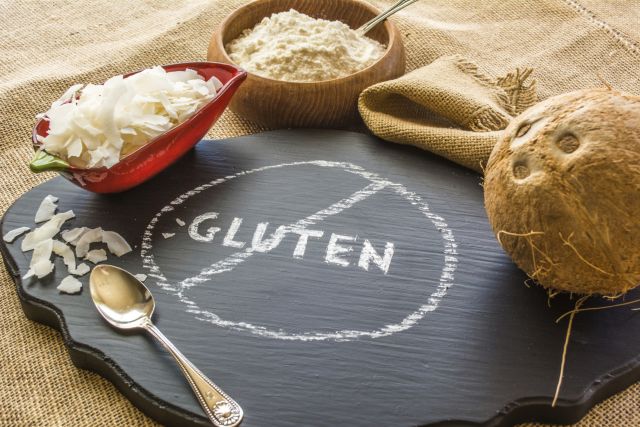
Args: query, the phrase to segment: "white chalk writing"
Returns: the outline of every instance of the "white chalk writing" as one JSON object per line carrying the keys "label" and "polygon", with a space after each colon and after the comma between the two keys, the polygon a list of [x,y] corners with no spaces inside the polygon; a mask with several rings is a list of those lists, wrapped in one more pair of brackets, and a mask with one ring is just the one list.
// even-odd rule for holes
{"label": "white chalk writing", "polygon": [[223,244],[224,246],[238,248],[240,249],[244,247],[245,243],[246,242],[242,242],[233,240],[243,220],[242,218],[235,217],[224,239]]}
{"label": "white chalk writing", "polygon": [[214,212],[210,212],[197,216],[193,221],[189,227],[188,232],[191,238],[197,241],[206,242],[211,242],[218,231],[221,229],[217,227],[211,227],[207,229],[207,233],[204,236],[198,233],[198,226],[203,222],[210,219],[214,219],[218,217],[218,213]]}
{"label": "white chalk writing", "polygon": [[368,271],[370,262],[372,261],[387,275],[395,249],[394,244],[390,242],[387,242],[385,248],[384,256],[380,257],[369,240],[365,239],[359,260],[358,265],[365,270]]}
{"label": "white chalk writing", "polygon": [[[276,230],[270,237],[265,238],[265,234],[270,223],[257,223],[251,242],[251,251],[266,253],[270,252],[277,248],[284,239],[290,234],[298,234],[298,239],[292,257],[303,260],[310,237],[319,239],[325,234],[323,230],[318,230],[280,226]],[[362,248],[357,265],[367,272],[372,261],[383,273],[387,275],[393,257],[395,245],[391,242],[386,242],[384,256],[380,256],[369,240],[365,239]],[[347,256],[354,250],[353,245],[345,245],[338,242],[350,242],[354,243],[359,239],[356,237],[332,233],[326,248],[325,263],[347,267],[351,264]],[[199,242],[210,243],[214,241],[215,234],[222,229],[218,227],[209,227],[204,237],[197,228],[206,220],[212,220],[219,217],[218,212],[208,212],[195,218],[188,228],[190,237]],[[241,249],[245,246],[247,242],[235,240],[237,234],[244,220],[240,217],[234,217],[226,233],[222,243],[223,246]]]}
{"label": "white chalk writing", "polygon": [[343,235],[339,235],[334,233],[332,235],[328,245],[325,260],[326,263],[339,265],[345,267],[349,266],[349,261],[346,259],[339,256],[341,255],[348,254],[353,251],[353,247],[350,245],[342,245],[337,242],[341,240],[345,242],[353,242],[357,239],[355,237]]}
{"label": "white chalk writing", "polygon": [[[245,331],[266,338],[307,342],[330,340],[343,342],[365,337],[373,339],[384,337],[410,329],[428,314],[436,309],[453,283],[458,261],[457,245],[453,232],[442,217],[432,212],[420,195],[407,189],[404,185],[386,180],[378,175],[351,163],[320,160],[311,160],[264,166],[216,179],[198,186],[179,196],[154,215],[147,226],[142,238],[141,253],[144,268],[149,270],[148,276],[155,280],[155,284],[168,292],[175,294],[186,306],[187,312],[193,314],[196,319],[221,327]],[[442,238],[444,261],[436,289],[425,293],[423,302],[412,312],[407,314],[402,320],[380,325],[379,329],[367,330],[356,330],[349,328],[333,331],[311,331],[295,332],[273,329],[243,321],[233,321],[222,318],[213,312],[202,307],[185,295],[191,286],[196,286],[209,280],[215,275],[229,272],[256,253],[251,247],[247,247],[205,268],[196,275],[175,284],[170,283],[156,262],[153,252],[152,240],[158,222],[165,213],[182,204],[190,198],[218,185],[249,175],[271,170],[301,166],[318,167],[344,171],[368,180],[371,184],[321,210],[286,227],[290,231],[295,233],[319,222],[330,216],[338,214],[384,189],[389,188],[422,214],[435,228]],[[201,238],[213,240],[217,228],[210,228],[204,236],[197,234],[197,223],[193,234]],[[362,265],[366,264],[367,260],[377,263],[378,259],[368,252],[362,260]],[[385,247],[385,253],[382,257],[382,269],[387,256],[389,249]],[[304,253],[305,242],[296,253]],[[264,237],[267,223],[261,232]],[[201,218],[200,223],[207,219],[216,219],[215,218]],[[277,231],[272,237],[276,237]]]}

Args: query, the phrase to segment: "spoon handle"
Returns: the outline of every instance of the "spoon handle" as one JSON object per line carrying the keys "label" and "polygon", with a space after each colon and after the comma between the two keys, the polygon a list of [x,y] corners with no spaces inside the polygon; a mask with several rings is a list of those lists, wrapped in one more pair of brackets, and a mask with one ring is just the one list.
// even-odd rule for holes
{"label": "spoon handle", "polygon": [[149,319],[141,326],[157,339],[174,358],[178,364],[202,407],[208,417],[215,426],[222,427],[231,427],[239,425],[243,417],[243,409],[219,387],[212,381],[208,378],[187,359]]}
{"label": "spoon handle", "polygon": [[383,12],[364,24],[355,31],[360,35],[364,35],[380,23],[387,19],[390,16],[401,10],[409,5],[414,3],[419,0],[399,0],[399,1]]}

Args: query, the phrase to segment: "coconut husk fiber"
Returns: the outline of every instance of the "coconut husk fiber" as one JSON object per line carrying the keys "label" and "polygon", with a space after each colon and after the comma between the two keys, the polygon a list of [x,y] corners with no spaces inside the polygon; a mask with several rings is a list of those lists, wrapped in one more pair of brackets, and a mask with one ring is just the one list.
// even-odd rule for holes
{"label": "coconut husk fiber", "polygon": [[[27,161],[31,156],[30,133],[36,113],[44,111],[68,87],[77,82],[101,82],[112,76],[158,64],[205,59],[211,31],[235,8],[246,2],[239,0],[187,0],[128,2],[123,0],[63,1],[16,0],[2,3],[0,34],[0,165],[0,209],[3,213],[21,194],[54,175],[34,175],[28,170]],[[602,85],[599,76],[615,88],[638,94],[640,78],[640,11],[635,0],[608,2],[596,0],[549,0],[542,2],[493,0],[477,1],[426,0],[415,3],[392,18],[402,31],[407,51],[407,72],[427,66],[440,57],[457,55],[478,66],[481,73],[492,79],[507,75],[517,69],[532,68],[539,99],[582,88]],[[77,368],[71,363],[60,335],[52,329],[27,320],[21,310],[12,279],[2,266],[0,270],[0,426],[147,426],[156,425],[119,394],[111,384],[97,375]],[[596,406],[578,425],[582,427],[640,425],[640,385],[636,385]],[[213,139],[257,132],[264,130],[227,111],[208,135]],[[379,9],[389,6],[394,0],[371,0]]]}

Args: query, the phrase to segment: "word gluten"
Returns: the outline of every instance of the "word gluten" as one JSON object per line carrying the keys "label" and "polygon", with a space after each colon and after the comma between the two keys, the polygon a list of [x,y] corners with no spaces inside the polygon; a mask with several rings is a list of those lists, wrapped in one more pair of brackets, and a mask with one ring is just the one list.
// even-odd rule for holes
{"label": "word gluten", "polygon": [[[288,235],[296,235],[298,240],[292,255],[295,259],[303,259],[310,239],[319,239],[325,235],[324,231],[304,228],[299,226],[283,225],[278,226],[272,234],[265,237],[269,226],[268,222],[257,223],[249,247],[245,241],[236,240],[236,235],[242,224],[243,218],[235,217],[229,226],[222,241],[222,246],[264,253],[267,253],[275,249]],[[354,260],[352,256],[354,249],[353,243],[357,241],[359,237],[332,233],[326,248],[325,262],[347,268]],[[371,262],[385,274],[388,273],[394,253],[394,243],[386,242],[383,255],[379,254],[369,240],[364,239],[357,262],[357,266],[368,272]],[[214,238],[223,229],[207,224],[219,217],[218,212],[208,212],[196,217],[191,223],[188,229],[189,236],[197,242],[213,242]]]}

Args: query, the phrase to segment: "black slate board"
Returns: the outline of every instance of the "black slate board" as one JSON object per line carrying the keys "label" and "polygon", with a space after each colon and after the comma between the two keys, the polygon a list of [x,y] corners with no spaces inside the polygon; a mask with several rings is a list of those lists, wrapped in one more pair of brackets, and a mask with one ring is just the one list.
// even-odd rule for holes
{"label": "black slate board", "polygon": [[[574,422],[597,402],[640,379],[640,340],[629,339],[628,332],[640,329],[640,314],[624,309],[580,314],[576,317],[559,406],[551,408],[566,324],[554,324],[554,319],[574,306],[566,296],[556,297],[549,308],[544,289],[524,286],[525,277],[499,249],[485,216],[479,176],[422,151],[383,142],[365,135],[338,131],[274,131],[225,141],[204,141],[171,168],[149,182],[122,195],[89,194],[58,177],[27,192],[4,214],[1,233],[23,225],[32,227],[35,209],[47,193],[60,197],[60,210],[73,209],[78,217],[64,227],[89,226],[117,230],[135,247],[133,253],[109,261],[135,273],[154,274],[145,281],[157,298],[156,324],[191,360],[241,404],[246,414],[244,426],[351,425],[508,425],[521,421]],[[17,284],[17,290],[27,317],[60,329],[75,365],[103,374],[143,411],[166,425],[207,426],[200,408],[170,357],[147,336],[119,334],[100,319],[91,302],[86,275],[82,295],[61,295],[54,288],[67,271],[57,258],[55,274],[42,280],[19,280],[27,269],[30,254],[19,252],[20,240],[2,247],[3,257]],[[279,225],[294,224],[305,217],[308,229],[323,231],[322,237],[310,237],[303,258],[293,256],[299,235],[289,234],[270,252],[239,255],[249,246],[257,224],[268,222],[266,237]],[[357,264],[367,239],[381,257],[388,241],[395,247],[387,273],[372,261],[366,270]],[[197,215],[216,211],[218,218],[201,223],[200,234],[213,226],[221,228],[210,243],[189,238],[188,227]],[[222,245],[224,236],[234,217],[243,219],[234,240],[247,243],[242,249]],[[177,293],[178,283],[213,266],[219,269],[203,282]],[[351,245],[353,251],[325,259],[332,234],[343,236],[337,245]],[[176,216],[188,222],[183,228],[175,222]],[[161,232],[177,234],[163,239]]]}

